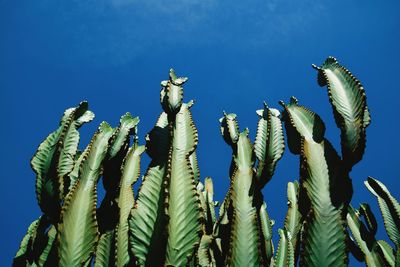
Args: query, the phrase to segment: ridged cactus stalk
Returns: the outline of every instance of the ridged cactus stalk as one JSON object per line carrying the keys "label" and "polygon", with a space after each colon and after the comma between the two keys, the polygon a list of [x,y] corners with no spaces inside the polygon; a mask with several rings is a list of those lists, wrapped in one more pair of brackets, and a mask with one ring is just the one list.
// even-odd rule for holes
{"label": "ridged cactus stalk", "polygon": [[257,111],[259,120],[255,144],[250,141],[248,128],[240,133],[236,114],[225,114],[220,120],[222,137],[232,149],[232,160],[230,168],[230,187],[222,207],[222,217],[216,226],[221,228],[221,241],[225,245],[221,247],[222,261],[225,266],[269,266],[273,255],[271,224],[263,199],[261,190],[272,177],[278,160],[282,157],[284,149],[284,142],[280,114],[276,109],[270,108],[265,104],[264,109]]}
{"label": "ridged cactus stalk", "polygon": [[[296,266],[348,266],[350,252],[358,261],[364,261],[367,266],[381,266],[400,267],[400,204],[383,183],[371,177],[364,184],[377,200],[390,243],[376,238],[378,223],[368,204],[362,202],[357,209],[350,205],[354,186],[349,173],[362,158],[365,150],[366,129],[371,122],[364,89],[358,80],[331,56],[320,66],[313,65],[317,72],[319,86],[326,86],[335,121],[340,131],[340,155],[325,136],[325,126],[320,116],[291,97],[289,103],[281,102],[282,112],[265,104],[263,108],[256,111],[258,118],[255,141],[250,140],[249,129],[240,130],[237,116],[233,113],[223,113],[220,123],[222,138],[232,150],[232,159],[227,171],[231,183],[221,204],[214,199],[215,184],[209,176],[201,180],[196,153],[198,134],[191,113],[194,101],[184,102],[183,87],[188,78],[177,76],[171,68],[168,80],[161,82],[160,98],[162,110],[153,128],[142,141],[138,134],[139,118],[127,113],[121,117],[119,125],[114,128],[103,121],[85,149],[79,150],[79,127],[95,118],[86,101],[66,110],[61,119],[59,127],[41,143],[31,161],[31,166],[36,176],[36,195],[42,214],[29,226],[13,261],[13,266],[214,266],[273,266],[277,267]],[[274,249],[273,242],[274,222],[269,216],[262,191],[274,175],[278,163],[286,149],[282,124],[286,130],[287,146],[292,153],[299,156],[299,181],[289,182],[287,188],[288,209],[282,227],[276,231],[279,241]],[[149,165],[141,178],[141,157],[146,154],[150,159]],[[104,188],[105,195],[101,202],[96,198],[99,185]],[[137,193],[132,189],[135,182],[140,184]],[[360,180],[354,179],[356,186]]]}
{"label": "ridged cactus stalk", "polygon": [[139,190],[137,202],[131,213],[129,224],[131,235],[130,239],[131,251],[137,265],[142,266],[184,266],[193,260],[193,256],[200,242],[203,215],[197,185],[199,181],[199,172],[195,150],[197,146],[198,138],[197,130],[193,121],[190,109],[193,105],[193,101],[183,104],[183,85],[188,78],[178,78],[171,69],[169,81],[162,81],[161,102],[164,111],[160,116],[154,129],[146,136],[148,153],[152,160]]}

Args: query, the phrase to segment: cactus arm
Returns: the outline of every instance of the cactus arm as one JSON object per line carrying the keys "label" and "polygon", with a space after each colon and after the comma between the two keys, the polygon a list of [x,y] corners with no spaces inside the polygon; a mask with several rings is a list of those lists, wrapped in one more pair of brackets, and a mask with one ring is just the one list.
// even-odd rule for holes
{"label": "cactus arm", "polygon": [[69,181],[64,182],[65,178],[73,169],[75,161],[75,156],[77,152],[77,149],[79,141],[79,133],[72,123],[66,132],[62,148],[60,152],[60,157],[58,162],[57,171],[60,182],[60,194],[62,194],[62,198],[64,198],[64,194],[68,192],[67,188],[69,187]]}
{"label": "cactus arm", "polygon": [[190,164],[191,166],[196,184],[199,182],[200,175],[200,171],[199,169],[197,156],[195,150],[189,157]]}
{"label": "cactus arm", "polygon": [[52,258],[52,254],[55,249],[56,251],[55,241],[57,233],[56,227],[52,225],[51,225],[49,230],[47,232],[47,243],[39,257],[38,262],[38,266],[50,266],[57,263],[53,262],[55,257],[53,256]]}
{"label": "cactus arm", "polygon": [[116,216],[110,216],[111,208],[109,207],[116,204],[119,192],[119,188],[121,181],[122,171],[121,166],[128,151],[131,140],[131,136],[133,135],[134,142],[137,142],[137,128],[139,121],[139,117],[133,117],[129,112],[120,117],[119,126],[115,129],[111,138],[110,139],[110,148],[108,151],[106,159],[104,163],[103,179],[102,180],[106,195],[101,204],[99,211],[99,223],[104,224],[111,223],[106,220],[110,221],[110,217],[118,217]]}
{"label": "cactus arm", "polygon": [[55,261],[55,246],[53,246],[54,242],[57,232],[54,226],[50,224],[49,219],[44,215],[38,219],[31,223],[25,236],[22,241],[19,249],[13,261],[13,266],[45,266],[49,266],[57,264]]}
{"label": "cactus arm", "polygon": [[169,114],[174,114],[178,113],[181,107],[183,99],[183,89],[182,85],[187,81],[187,77],[178,78],[175,73],[173,69],[170,69],[170,76],[168,81],[162,81],[161,84],[162,88],[160,96],[161,96],[161,104],[165,112]]}
{"label": "cactus arm", "polygon": [[97,181],[101,173],[101,165],[107,153],[109,140],[113,132],[111,127],[107,123],[103,122],[94,136],[83,159],[80,171],[80,177],[66,197],[62,210],[61,217],[61,221],[58,226],[59,234],[58,239],[59,245],[58,250],[60,261],[60,266],[75,266],[87,263],[94,252],[98,237],[98,233],[96,215],[97,189]]}
{"label": "cactus arm", "polygon": [[165,239],[163,235],[165,225],[164,210],[164,177],[165,177],[169,143],[170,143],[170,135],[168,125],[169,124],[167,115],[164,111],[159,117],[154,128],[150,132],[147,136],[146,150],[152,160],[146,172],[138,192],[138,197],[129,219],[130,239],[130,246],[133,254],[139,266],[158,266],[163,264],[164,247]]}
{"label": "cactus arm", "polygon": [[328,167],[335,168],[332,163],[332,159],[326,158],[330,153],[324,150],[328,147],[322,142],[321,144],[313,142],[304,141],[303,147],[304,153],[303,163],[304,173],[304,186],[310,199],[312,208],[306,219],[304,232],[305,238],[303,241],[303,253],[301,261],[307,266],[347,266],[347,254],[345,244],[346,237],[344,225],[342,208],[336,208],[331,201],[330,184],[331,180],[328,171]]}
{"label": "cactus arm", "polygon": [[292,244],[295,254],[297,254],[298,246],[299,245],[298,241],[302,224],[303,219],[301,214],[299,210],[299,184],[296,180],[295,182],[289,182],[287,188],[288,204],[288,208],[284,224],[285,228],[288,233],[289,238]]}
{"label": "cactus arm", "polygon": [[198,193],[201,207],[204,213],[204,217],[207,221],[207,213],[206,215],[207,206],[205,198],[205,190],[204,185],[200,180],[196,187],[196,189]]}
{"label": "cactus arm", "polygon": [[214,225],[213,230],[213,236],[215,236],[216,249],[215,252],[217,264],[219,266],[223,266],[225,262],[229,249],[230,244],[229,243],[231,228],[230,220],[232,208],[230,203],[229,190],[224,200],[221,205],[219,211],[219,217]]}
{"label": "cactus arm", "polygon": [[[87,107],[85,109],[81,109],[75,116],[75,126],[78,128],[82,126],[85,123],[91,122],[95,117],[95,115],[92,111],[88,110],[87,111]],[[85,103],[85,100],[84,102],[81,103]],[[87,103],[85,104],[87,105]]]}
{"label": "cactus arm", "polygon": [[57,166],[57,170],[59,182],[60,190],[60,199],[64,199],[64,196],[69,192],[68,188],[70,183],[68,175],[73,169],[75,163],[75,159],[79,142],[80,136],[78,131],[79,127],[86,123],[91,121],[94,117],[94,113],[88,110],[88,106],[87,102],[81,102],[79,106],[72,111],[73,117],[73,121],[68,126],[66,130],[64,135],[64,139],[61,145],[61,149],[59,153],[59,158]]}
{"label": "cactus arm", "polygon": [[[256,136],[254,144],[254,151],[257,158],[259,160],[266,158],[266,151],[269,133],[270,127],[269,128],[270,119],[271,115],[268,108],[265,103],[265,106],[263,110],[257,110],[256,112],[259,117],[257,128]],[[257,173],[258,175],[258,170]]]}
{"label": "cactus arm", "polygon": [[264,243],[264,250],[263,254],[264,260],[268,265],[273,259],[274,249],[272,241],[272,223],[267,212],[267,207],[265,201],[260,208],[259,213],[259,219],[260,217],[262,235]]}
{"label": "cactus arm", "polygon": [[340,167],[340,159],[328,141],[324,139],[325,126],[317,114],[299,105],[296,99],[292,97],[290,104],[284,105],[285,111],[284,117],[285,121],[285,127],[290,129],[288,133],[289,144],[293,147],[290,150],[295,153],[300,153],[300,173],[302,185],[312,205],[306,215],[302,241],[302,255],[300,264],[308,266],[343,266],[347,265],[347,255],[345,243],[346,237],[344,224],[343,211],[350,195],[346,192],[345,196],[338,199],[336,195],[342,195],[338,190],[337,185],[348,181],[348,177],[344,175]]}
{"label": "cactus arm", "polygon": [[40,218],[31,223],[28,228],[26,233],[21,242],[18,250],[13,260],[13,266],[22,266],[26,264],[28,255],[30,252],[30,248],[31,246],[38,227]]}
{"label": "cactus arm", "polygon": [[44,213],[52,219],[53,223],[58,223],[60,208],[59,203],[64,199],[65,181],[66,175],[72,170],[79,140],[79,134],[76,128],[89,119],[79,119],[86,114],[88,106],[87,102],[81,102],[79,106],[75,108],[71,108],[66,110],[61,120],[59,128],[51,134],[41,143],[31,161],[31,166],[36,174],[36,193],[38,202],[41,209]]}
{"label": "cactus arm", "polygon": [[366,203],[362,203],[359,208],[358,211],[360,214],[365,220],[365,222],[369,232],[373,235],[374,235],[374,237],[377,232],[377,223],[374,215],[371,210],[370,206]]}
{"label": "cactus arm", "polygon": [[395,256],[393,248],[385,241],[383,240],[378,240],[377,243],[379,246],[382,254],[386,262],[389,266],[394,267],[396,266],[395,260]]}
{"label": "cactus arm", "polygon": [[287,232],[286,230],[279,229],[278,231],[280,238],[276,255],[274,263],[274,267],[293,267],[295,266],[294,261],[294,250]]}
{"label": "cactus arm", "polygon": [[94,265],[94,267],[104,267],[113,266],[114,259],[113,254],[114,251],[113,246],[113,240],[115,239],[115,235],[114,230],[112,230],[104,233],[100,235],[99,241],[96,248],[96,255]]}
{"label": "cactus arm", "polygon": [[254,188],[254,180],[252,167],[254,162],[253,155],[253,148],[248,136],[248,129],[239,134],[237,145],[237,149],[234,156],[236,168],[231,180],[231,190],[230,195],[233,211],[230,241],[230,246],[227,258],[225,264],[229,266],[259,266],[261,261],[261,257],[259,249],[260,242],[259,238],[260,236],[257,219],[257,211],[253,204]]}
{"label": "cactus arm", "polygon": [[187,264],[191,259],[200,241],[201,225],[200,220],[202,216],[199,200],[197,193],[194,174],[190,162],[189,158],[197,146],[198,139],[197,130],[194,125],[191,114],[189,109],[192,104],[182,104],[181,109],[176,115],[173,127],[173,134],[168,166],[168,173],[167,178],[168,186],[166,202],[167,206],[167,214],[169,219],[167,228],[168,234],[168,238],[166,252],[166,265],[183,266]]}
{"label": "cactus arm", "polygon": [[366,102],[366,97],[364,89],[358,80],[345,68],[338,63],[336,59],[332,57],[328,57],[324,63],[319,67],[313,66],[318,72],[318,81],[321,87],[327,85],[329,99],[332,105],[334,115],[337,126],[341,129],[341,136],[342,156],[349,169],[362,158],[365,148],[365,141],[366,135],[365,130],[370,122],[370,118],[368,108]]}
{"label": "cactus arm", "polygon": [[[97,211],[97,218],[100,235],[111,231],[118,227],[120,212],[120,208],[118,205],[118,200],[120,193],[122,172],[123,170],[121,167],[129,149],[129,146],[132,140],[135,145],[137,144],[137,128],[139,121],[139,117],[133,117],[129,112],[121,116],[118,127],[116,127],[109,141],[110,148],[109,148],[105,159],[103,163],[102,181],[103,187],[105,191],[105,195]],[[78,158],[77,164],[82,159]],[[115,237],[113,242],[117,240]]]}
{"label": "cactus arm", "polygon": [[257,171],[256,172],[257,178],[260,182],[260,186],[263,187],[273,176],[277,163],[283,155],[285,145],[284,144],[284,140],[281,120],[279,111],[275,109],[269,108],[265,105],[264,110],[260,110],[257,112],[260,117],[258,124],[256,137],[254,146],[254,150],[258,161]]}
{"label": "cactus arm", "polygon": [[130,241],[132,252],[136,259],[139,266],[155,266],[157,263],[161,265],[163,261],[165,237],[163,232],[165,224],[164,211],[164,191],[163,178],[166,171],[166,166],[151,163],[147,171],[139,192],[135,206],[131,213],[129,220],[130,237]]}
{"label": "cactus arm", "polygon": [[58,178],[56,181],[53,176],[53,178],[49,177],[49,174],[52,163],[52,157],[56,158],[57,144],[59,140],[64,127],[64,124],[54,132],[49,135],[40,145],[37,151],[31,161],[31,165],[37,176],[36,179],[36,192],[38,203],[42,211],[46,214],[52,213],[52,210],[58,207],[48,207],[47,205],[56,204],[51,200],[57,197],[57,186]]}
{"label": "cactus arm", "polygon": [[109,157],[112,158],[116,156],[118,152],[123,151],[127,151],[125,150],[129,145],[129,139],[130,135],[135,134],[137,130],[137,126],[139,122],[139,117],[132,117],[132,115],[128,112],[121,117],[120,121],[119,126],[115,131],[112,138],[112,144],[108,153]]}
{"label": "cactus arm", "polygon": [[361,214],[359,210],[356,210],[350,206],[349,207],[347,217],[347,222],[350,230],[354,239],[358,246],[364,254],[364,259],[368,267],[375,266],[384,266],[384,260],[380,254],[379,246],[374,237],[374,233],[368,231],[366,226],[361,220],[360,216]]}
{"label": "cactus arm", "polygon": [[199,194],[201,206],[204,214],[203,216],[205,220],[202,231],[202,235],[196,257],[197,266],[216,266],[215,253],[218,257],[219,250],[218,245],[216,239],[218,235],[213,232],[215,224],[216,219],[215,212],[215,208],[216,204],[213,199],[213,185],[211,177],[206,177],[204,186],[200,181],[197,186],[197,190]]}
{"label": "cactus arm", "polygon": [[216,219],[215,209],[216,203],[213,198],[214,193],[213,184],[211,177],[206,177],[205,180],[205,189],[203,193],[205,202],[205,209],[206,229],[206,233],[210,235],[213,231],[213,226],[215,225]]}
{"label": "cactus arm", "polygon": [[237,115],[232,113],[228,114],[224,112],[224,116],[223,117],[219,119],[221,126],[220,128],[221,134],[226,143],[231,146],[233,144],[237,142],[239,137],[239,128],[237,120]]}
{"label": "cactus arm", "polygon": [[134,205],[134,196],[132,187],[139,177],[140,173],[140,157],[146,148],[143,146],[137,146],[135,143],[129,150],[124,160],[122,167],[122,175],[119,190],[118,204],[119,208],[119,221],[116,230],[116,239],[115,243],[116,249],[115,258],[116,262],[116,266],[124,266],[128,265],[130,261],[129,248],[128,249],[129,242],[128,233],[129,229],[128,218],[130,212]]}
{"label": "cactus arm", "polygon": [[298,105],[298,100],[292,96],[288,105],[280,101],[280,104],[284,107],[284,111],[283,118],[285,122],[285,126],[288,137],[288,142],[289,150],[294,154],[300,154],[301,150],[301,139],[311,140],[318,143],[324,139],[325,130],[325,126],[323,122],[319,116],[315,113],[303,106]]}
{"label": "cactus arm", "polygon": [[368,180],[364,182],[369,191],[377,198],[381,213],[384,221],[384,225],[387,233],[389,237],[396,246],[398,251],[400,248],[400,205],[398,201],[394,198],[384,184],[377,180],[371,177],[368,177]]}

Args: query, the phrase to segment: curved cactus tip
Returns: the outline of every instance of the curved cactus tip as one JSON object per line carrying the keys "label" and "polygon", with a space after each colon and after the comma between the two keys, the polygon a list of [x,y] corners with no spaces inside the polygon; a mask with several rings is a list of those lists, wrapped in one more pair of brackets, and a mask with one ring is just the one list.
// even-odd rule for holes
{"label": "curved cactus tip", "polygon": [[278,234],[281,235],[285,235],[285,230],[281,228],[278,229]]}
{"label": "curved cactus tip", "polygon": [[[187,77],[178,77],[175,72],[173,68],[170,68],[169,75],[169,79],[172,84],[179,86],[184,84],[188,79]],[[162,84],[163,86],[163,81]]]}
{"label": "curved cactus tip", "polygon": [[205,185],[208,189],[210,186],[213,186],[213,182],[211,177],[209,176],[208,175],[205,179]]}
{"label": "curved cactus tip", "polygon": [[274,108],[269,108],[271,115],[276,116],[274,117],[279,117],[280,115],[280,111]]}
{"label": "curved cactus tip", "polygon": [[220,118],[220,122],[222,122],[223,118],[224,119],[234,120],[237,116],[237,114],[233,113],[227,113],[224,109],[223,111],[223,116],[224,117]]}
{"label": "curved cactus tip", "polygon": [[369,175],[366,181],[364,181],[364,184],[370,192],[374,195],[379,198],[381,198],[384,196],[382,195],[387,195],[388,191],[387,187],[381,182],[378,180],[370,176]]}
{"label": "curved cactus tip", "polygon": [[328,56],[324,63],[321,65],[324,66],[334,64],[338,64],[338,62],[336,58],[332,56]]}
{"label": "curved cactus tip", "polygon": [[284,109],[286,106],[286,105],[284,101],[282,100],[280,100],[278,101],[279,105],[281,105]]}
{"label": "curved cactus tip", "polygon": [[137,125],[140,121],[139,117],[138,116],[134,117],[132,115],[130,112],[126,112],[125,114],[121,116],[120,121],[121,124],[124,121],[129,119],[130,120],[134,120],[134,121]]}
{"label": "curved cactus tip", "polygon": [[169,76],[171,80],[178,78],[177,77],[173,68],[170,68],[169,72]]}
{"label": "curved cactus tip", "polygon": [[[86,114],[86,118],[82,120],[82,123],[91,121],[94,117],[94,113],[88,110],[89,106],[87,101],[85,100],[83,101],[81,101],[77,107],[68,109],[64,112],[64,115],[68,114],[70,111],[75,110],[74,118],[77,119],[78,119],[86,113]],[[85,112],[89,112],[87,113]]]}
{"label": "curved cactus tip", "polygon": [[311,67],[317,70],[318,70],[322,69],[315,64],[310,65],[313,66]]}
{"label": "curved cactus tip", "polygon": [[204,189],[204,184],[200,181],[199,181],[196,188],[197,188],[198,191],[203,191]]}
{"label": "curved cactus tip", "polygon": [[328,56],[328,58],[326,59],[331,60],[337,62],[337,59],[336,58],[332,56]]}
{"label": "curved cactus tip", "polygon": [[377,230],[377,222],[375,217],[371,210],[371,209],[368,203],[361,203],[359,207],[359,212],[365,219],[366,225],[367,225],[370,232],[374,235],[376,234]]}
{"label": "curved cactus tip", "polygon": [[245,135],[247,138],[249,134],[249,129],[250,128],[246,127],[241,134]]}
{"label": "curved cactus tip", "polygon": [[195,104],[195,100],[191,99],[193,100],[191,100],[187,103],[187,107],[190,108]]}
{"label": "curved cactus tip", "polygon": [[328,65],[335,64],[339,63],[338,62],[336,58],[332,56],[328,56],[324,62],[321,66],[316,66],[318,65],[314,64],[311,65],[315,70],[322,71],[322,68]]}
{"label": "curved cactus tip", "polygon": [[264,201],[263,200],[262,207],[263,209],[267,209],[267,203]]}
{"label": "curved cactus tip", "polygon": [[227,114],[225,110],[222,111],[223,114],[221,118],[219,118],[219,122],[222,123],[225,118],[226,120]]}
{"label": "curved cactus tip", "polygon": [[265,111],[269,110],[269,109],[268,105],[266,101],[263,101],[263,109],[256,110],[256,114],[260,116],[261,117],[263,117],[267,115],[267,112]]}
{"label": "curved cactus tip", "polygon": [[298,100],[295,96],[291,96],[290,99],[290,104],[298,104]]}
{"label": "curved cactus tip", "polygon": [[112,128],[109,123],[105,122],[107,121],[102,121],[100,124],[98,129],[101,131],[108,130],[112,129]]}
{"label": "curved cactus tip", "polygon": [[383,183],[376,179],[370,176],[369,175],[366,181],[364,181],[365,186],[373,193],[375,192],[378,196],[379,195],[377,191],[376,193],[377,190],[380,191],[383,189],[384,190],[388,190],[386,186]]}
{"label": "curved cactus tip", "polygon": [[364,181],[364,185],[369,189],[373,189],[372,188],[369,183],[376,183],[376,181],[373,177],[369,176],[368,176],[366,181]]}
{"label": "curved cactus tip", "polygon": [[168,81],[167,80],[163,80],[162,82],[161,80],[161,85],[163,88],[167,87],[168,83]]}
{"label": "curved cactus tip", "polygon": [[84,107],[86,110],[88,108],[88,104],[89,105],[87,100],[84,100],[79,103],[79,107]]}

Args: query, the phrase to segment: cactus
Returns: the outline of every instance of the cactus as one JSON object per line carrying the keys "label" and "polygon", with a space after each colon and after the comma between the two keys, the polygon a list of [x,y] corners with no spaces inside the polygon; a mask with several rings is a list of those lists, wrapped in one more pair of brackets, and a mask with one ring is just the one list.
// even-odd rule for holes
{"label": "cactus", "polygon": [[[221,135],[232,151],[232,159],[229,169],[230,186],[221,204],[214,200],[214,185],[211,177],[201,178],[196,152],[198,135],[191,113],[194,101],[184,102],[183,88],[188,78],[178,77],[171,68],[168,80],[161,82],[160,102],[162,111],[153,128],[145,137],[145,147],[141,142],[138,132],[139,118],[127,113],[121,117],[119,124],[115,129],[103,121],[83,152],[78,150],[80,127],[94,118],[94,114],[88,110],[88,102],[82,102],[76,107],[67,109],[61,119],[59,127],[41,143],[31,161],[31,166],[36,176],[36,195],[42,214],[29,226],[13,261],[14,266],[245,266],[346,266],[349,252],[368,266],[400,266],[400,204],[383,183],[371,177],[365,182],[366,187],[377,199],[383,219],[385,229],[392,244],[375,238],[378,224],[368,204],[362,203],[357,210],[350,205],[353,192],[351,169],[362,159],[365,149],[366,129],[371,122],[364,89],[358,80],[334,58],[330,57],[320,66],[312,65],[318,72],[319,86],[326,86],[336,124],[340,130],[341,150],[340,155],[325,137],[325,126],[320,116],[291,97],[288,105],[281,101],[283,112],[270,107],[264,102],[264,108],[256,111],[258,118],[255,140],[250,140],[249,129],[240,130],[237,114],[224,112],[220,122]],[[283,126],[286,130],[287,146],[292,153],[299,156],[299,180],[287,183],[288,208],[282,229],[278,229],[279,242],[275,250],[272,240],[274,222],[269,216],[262,191],[272,178],[285,149]],[[151,162],[140,180],[141,158],[145,151]],[[97,189],[100,179],[106,194],[98,206]],[[140,186],[136,193],[132,187],[138,182]],[[216,209],[219,205],[219,216]]]}
{"label": "cactus", "polygon": [[226,114],[220,119],[222,135],[227,144],[231,146],[233,152],[230,175],[230,187],[224,202],[227,219],[231,225],[229,230],[221,238],[223,243],[230,245],[221,252],[226,266],[250,266],[269,265],[272,258],[272,248],[270,228],[271,223],[262,201],[263,197],[261,190],[273,175],[277,162],[282,156],[284,149],[283,135],[279,112],[275,109],[270,108],[264,103],[264,109],[256,112],[260,116],[254,147],[248,136],[249,130],[247,129],[240,133],[236,114]]}

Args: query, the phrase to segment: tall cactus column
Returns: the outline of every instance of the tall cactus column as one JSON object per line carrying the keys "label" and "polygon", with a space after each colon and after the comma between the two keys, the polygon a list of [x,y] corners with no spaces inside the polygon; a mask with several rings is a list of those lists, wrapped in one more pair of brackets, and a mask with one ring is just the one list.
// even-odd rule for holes
{"label": "tall cactus column", "polygon": [[301,257],[300,264],[304,266],[344,266],[348,264],[347,248],[348,238],[346,228],[346,217],[348,206],[352,196],[352,185],[349,173],[354,165],[361,160],[365,149],[366,128],[371,123],[364,90],[359,81],[345,68],[339,64],[335,58],[330,57],[319,67],[312,65],[318,72],[318,82],[321,87],[327,85],[329,100],[332,105],[334,117],[337,125],[341,131],[341,157],[325,137],[325,126],[320,117],[309,109],[299,105],[297,99],[292,97],[289,104],[281,103],[285,110],[283,118],[287,132],[289,148],[291,152],[300,156],[300,195],[307,197],[299,208],[304,219],[301,242]]}
{"label": "tall cactus column", "polygon": [[[226,143],[232,147],[232,161],[230,171],[230,187],[222,207],[221,215],[216,227],[221,229],[222,249],[222,255],[225,266],[269,266],[271,262],[273,253],[271,223],[264,204],[261,190],[273,175],[277,162],[282,156],[284,149],[283,135],[279,112],[275,109],[270,108],[265,104],[264,110],[258,110],[259,120],[256,138],[254,147],[248,136],[248,128],[240,133],[236,115],[224,113],[224,117],[220,119],[221,125],[221,133]],[[225,233],[223,229],[225,224]]]}
{"label": "tall cactus column", "polygon": [[195,152],[198,140],[198,135],[190,112],[193,102],[183,103],[183,85],[188,78],[178,78],[171,68],[169,81],[162,81],[161,104],[164,111],[161,115],[156,125],[147,137],[147,150],[152,160],[138,195],[138,201],[131,213],[130,223],[132,252],[135,256],[140,266],[153,266],[163,264],[169,266],[185,266],[193,257],[200,241],[202,222],[202,211],[197,187],[199,174]]}
{"label": "tall cactus column", "polygon": [[288,136],[289,149],[295,154],[300,154],[300,180],[302,188],[306,193],[310,203],[309,207],[303,208],[305,221],[302,239],[302,251],[301,264],[304,266],[346,266],[347,262],[345,220],[344,215],[347,207],[346,204],[335,200],[335,185],[340,184],[344,187],[345,184],[349,184],[347,177],[343,175],[340,159],[335,150],[324,137],[325,131],[325,127],[322,121],[318,115],[304,107],[299,105],[293,96],[290,103],[286,105],[282,103],[285,109],[284,118]]}

